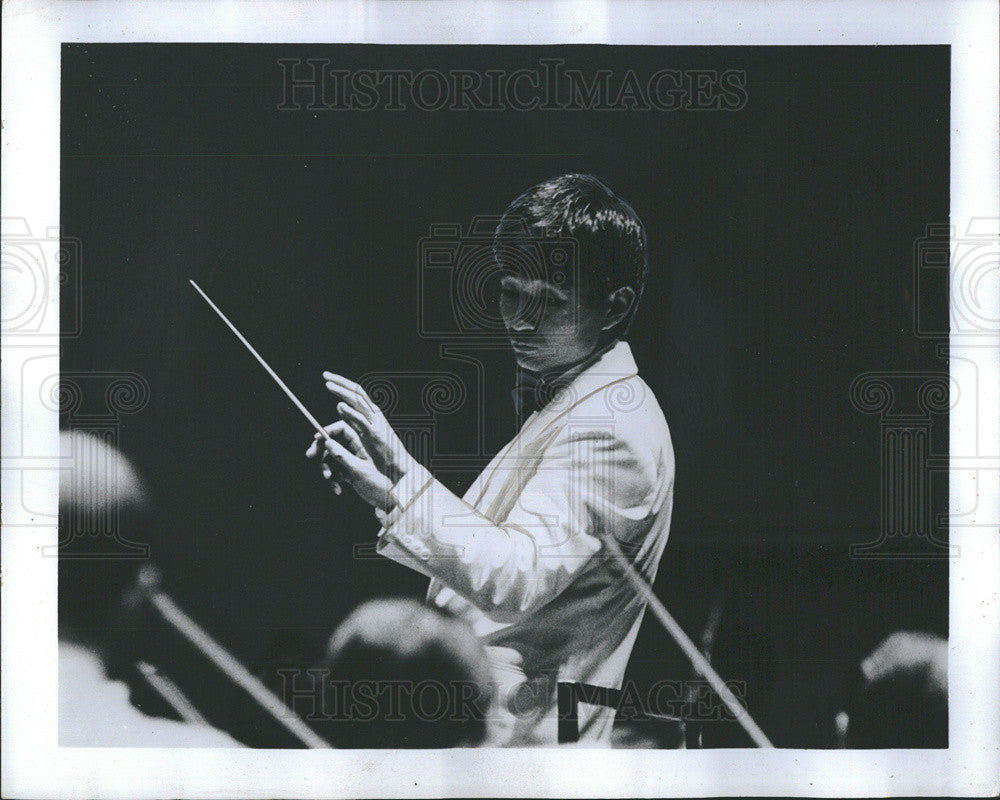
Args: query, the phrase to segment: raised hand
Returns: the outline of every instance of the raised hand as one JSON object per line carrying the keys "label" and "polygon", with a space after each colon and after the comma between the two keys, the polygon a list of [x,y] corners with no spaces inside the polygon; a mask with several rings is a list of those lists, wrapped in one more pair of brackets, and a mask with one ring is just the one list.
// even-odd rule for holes
{"label": "raised hand", "polygon": [[406,450],[401,439],[396,435],[385,416],[360,385],[343,377],[330,372],[323,372],[327,389],[338,398],[337,410],[356,435],[363,449],[382,473],[390,480],[392,485],[396,484],[416,462]]}
{"label": "raised hand", "polygon": [[332,482],[336,492],[340,481],[346,481],[360,497],[377,509],[386,512],[392,507],[390,491],[394,483],[376,465],[365,450],[358,435],[344,420],[325,427],[329,439],[325,439],[317,433],[305,456],[313,459],[320,458],[324,478]]}

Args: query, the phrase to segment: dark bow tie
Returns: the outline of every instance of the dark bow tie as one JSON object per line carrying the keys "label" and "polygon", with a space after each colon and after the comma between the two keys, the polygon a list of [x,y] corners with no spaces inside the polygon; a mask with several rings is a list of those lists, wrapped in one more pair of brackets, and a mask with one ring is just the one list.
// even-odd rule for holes
{"label": "dark bow tie", "polygon": [[517,370],[514,388],[511,393],[519,425],[534,412],[542,409],[559,394],[560,390],[570,385],[577,375],[596,362],[616,344],[616,340],[584,359],[564,369],[561,373],[541,375],[521,369]]}
{"label": "dark bow tie", "polygon": [[537,374],[518,369],[514,388],[511,393],[518,421],[521,422],[544,405],[539,396],[543,381]]}
{"label": "dark bow tie", "polygon": [[553,376],[543,376],[523,370],[518,370],[514,388],[511,393],[519,423],[524,421],[531,414],[544,408],[558,394],[559,390],[570,382],[571,376],[566,374]]}

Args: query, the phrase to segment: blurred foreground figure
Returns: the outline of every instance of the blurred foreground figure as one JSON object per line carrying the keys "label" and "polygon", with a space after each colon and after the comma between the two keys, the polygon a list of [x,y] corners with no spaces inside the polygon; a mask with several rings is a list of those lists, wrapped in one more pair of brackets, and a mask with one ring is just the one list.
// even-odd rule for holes
{"label": "blurred foreground figure", "polygon": [[148,496],[135,469],[122,454],[102,439],[80,431],[60,432],[61,453],[72,460],[72,467],[61,472],[59,507],[59,701],[59,746],[116,747],[241,747],[226,734],[200,722],[183,722],[148,716],[130,704],[130,688],[122,679],[131,665],[120,625],[120,612],[123,594],[133,585],[141,561],[106,554],[107,536],[96,535],[82,521],[98,519],[112,520],[115,526],[126,520],[136,521],[148,505]]}
{"label": "blurred foreground figure", "polygon": [[323,722],[315,727],[338,748],[430,748],[471,747],[484,743],[488,733],[487,720],[493,694],[489,661],[477,637],[467,625],[410,600],[371,601],[356,609],[333,633],[324,662]]}
{"label": "blurred foreground figure", "polygon": [[678,718],[659,717],[641,721],[616,722],[612,730],[611,747],[615,749],[687,749],[684,720]]}
{"label": "blurred foreground figure", "polygon": [[864,682],[856,698],[853,712],[839,715],[838,726],[847,747],[859,749],[917,748],[948,748],[948,724],[947,641],[931,634],[899,631],[890,635],[861,663],[860,667]]}

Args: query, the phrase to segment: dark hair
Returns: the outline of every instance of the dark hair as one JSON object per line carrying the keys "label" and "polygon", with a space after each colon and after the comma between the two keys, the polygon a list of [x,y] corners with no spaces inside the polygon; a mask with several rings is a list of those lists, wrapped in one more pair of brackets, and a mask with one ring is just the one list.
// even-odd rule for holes
{"label": "dark hair", "polygon": [[367,602],[353,612],[334,633],[321,666],[330,672],[324,684],[326,716],[317,729],[339,748],[443,748],[480,745],[487,734],[486,723],[493,692],[489,663],[480,641],[465,623],[408,599],[385,599]]}
{"label": "dark hair", "polygon": [[592,304],[598,303],[618,288],[629,286],[635,291],[635,299],[624,319],[610,333],[623,339],[633,319],[645,285],[648,266],[646,233],[643,225],[633,208],[593,175],[567,174],[539,183],[513,201],[502,216],[494,237],[494,255],[501,269],[519,271],[523,268],[511,254],[517,250],[517,244],[560,237],[573,239],[576,244],[578,274],[586,290],[585,300]]}

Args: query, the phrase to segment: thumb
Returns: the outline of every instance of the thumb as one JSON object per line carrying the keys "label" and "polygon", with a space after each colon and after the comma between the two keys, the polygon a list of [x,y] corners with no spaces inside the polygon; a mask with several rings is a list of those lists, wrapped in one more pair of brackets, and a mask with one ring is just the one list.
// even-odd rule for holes
{"label": "thumb", "polygon": [[325,447],[328,454],[336,463],[349,470],[358,471],[363,467],[363,461],[338,442],[332,439],[327,439],[325,442]]}

